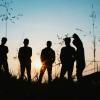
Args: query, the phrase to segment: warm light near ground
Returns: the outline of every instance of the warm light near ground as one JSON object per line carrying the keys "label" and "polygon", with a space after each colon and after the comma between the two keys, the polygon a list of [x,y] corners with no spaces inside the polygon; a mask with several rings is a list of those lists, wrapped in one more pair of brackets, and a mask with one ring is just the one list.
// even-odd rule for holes
{"label": "warm light near ground", "polygon": [[40,69],[42,65],[40,60],[38,59],[34,59],[33,63],[33,67],[39,70]]}

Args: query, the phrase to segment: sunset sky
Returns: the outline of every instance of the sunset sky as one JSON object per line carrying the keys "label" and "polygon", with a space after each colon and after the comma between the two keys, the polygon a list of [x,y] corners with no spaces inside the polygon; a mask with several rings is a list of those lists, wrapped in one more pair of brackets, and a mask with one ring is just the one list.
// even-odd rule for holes
{"label": "sunset sky", "polygon": [[[58,34],[62,37],[64,37],[66,33],[69,33],[69,36],[72,36],[73,33],[77,33],[80,37],[82,39],[85,50],[86,61],[87,60],[92,60],[93,58],[93,52],[92,47],[93,49],[92,38],[89,33],[91,31],[92,34],[92,21],[90,17],[90,16],[92,12],[92,4],[94,5],[94,9],[96,14],[95,25],[95,33],[97,37],[96,46],[97,47],[96,58],[98,60],[100,60],[99,51],[100,53],[100,44],[98,40],[100,40],[100,0],[13,0],[13,3],[9,5],[15,10],[11,13],[14,15],[22,14],[23,16],[20,17],[19,20],[15,20],[15,24],[14,24],[9,21],[8,22],[8,30],[7,34],[8,40],[7,45],[9,48],[9,52],[8,57],[9,65],[10,69],[11,69],[16,72],[18,69],[18,60],[13,59],[13,57],[17,55],[17,51],[21,45],[22,47],[23,45],[23,39],[25,38],[29,38],[30,42],[30,46],[32,47],[33,51],[32,61],[34,62],[37,59],[39,59],[41,51],[46,45],[46,41],[49,40],[51,40],[53,44],[52,48],[56,51],[59,50],[60,50],[60,48],[58,44],[59,42],[57,38],[57,34]],[[0,40],[4,35],[5,37],[5,22],[0,19]],[[0,14],[5,13],[5,9],[4,8],[0,6]],[[76,30],[77,28],[83,30],[83,32]],[[0,4],[1,2],[3,0],[0,0]],[[6,1],[10,1],[12,0],[8,0]],[[83,36],[86,35],[88,36]]]}

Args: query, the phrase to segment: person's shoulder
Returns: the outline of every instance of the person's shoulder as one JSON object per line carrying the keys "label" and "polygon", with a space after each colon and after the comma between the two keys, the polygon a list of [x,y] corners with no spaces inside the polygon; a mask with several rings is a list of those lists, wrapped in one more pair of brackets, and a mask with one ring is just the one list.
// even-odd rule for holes
{"label": "person's shoulder", "polygon": [[32,47],[27,47],[31,50],[32,50]]}
{"label": "person's shoulder", "polygon": [[20,47],[19,50],[25,49],[24,48],[24,47]]}
{"label": "person's shoulder", "polygon": [[66,51],[66,47],[62,47],[61,50],[61,52],[65,52]]}
{"label": "person's shoulder", "polygon": [[66,47],[62,47],[61,50],[67,49],[66,48]]}
{"label": "person's shoulder", "polygon": [[8,48],[8,46],[4,46],[7,48]]}
{"label": "person's shoulder", "polygon": [[47,50],[47,46],[46,48],[43,48],[42,51],[46,51]]}
{"label": "person's shoulder", "polygon": [[23,49],[25,47],[21,47],[18,49]]}
{"label": "person's shoulder", "polygon": [[4,48],[8,49],[8,46],[4,46]]}
{"label": "person's shoulder", "polygon": [[55,52],[54,49],[50,48],[52,52]]}
{"label": "person's shoulder", "polygon": [[41,54],[43,54],[47,51],[45,47],[44,49],[41,50]]}
{"label": "person's shoulder", "polygon": [[71,48],[74,52],[75,50],[75,48],[71,46]]}

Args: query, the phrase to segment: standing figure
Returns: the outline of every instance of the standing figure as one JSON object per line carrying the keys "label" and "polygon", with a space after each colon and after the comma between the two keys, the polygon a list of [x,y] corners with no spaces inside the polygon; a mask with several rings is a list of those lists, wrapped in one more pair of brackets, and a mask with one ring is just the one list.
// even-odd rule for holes
{"label": "standing figure", "polygon": [[40,71],[39,82],[40,83],[41,83],[43,75],[46,69],[47,69],[48,73],[48,82],[50,83],[52,79],[52,64],[54,63],[55,59],[55,51],[51,48],[52,44],[52,42],[51,41],[47,41],[47,47],[42,50],[40,58],[41,58],[42,66]]}
{"label": "standing figure", "polygon": [[8,51],[9,51],[7,46],[5,46],[6,42],[7,42],[7,38],[5,37],[3,37],[1,41],[0,50],[0,72],[2,68],[3,66],[3,68],[7,75],[8,73],[9,75],[9,70],[8,66],[7,55]]}
{"label": "standing figure", "polygon": [[66,46],[61,49],[60,58],[62,66],[60,76],[61,80],[63,78],[67,70],[68,72],[68,80],[72,80],[72,75],[73,69],[75,58],[75,49],[70,45],[71,39],[68,37],[64,39],[65,43]]}
{"label": "standing figure", "polygon": [[85,67],[85,57],[83,44],[81,40],[77,34],[73,34],[73,39],[74,37],[73,43],[76,47],[77,51],[76,52],[76,73],[77,79],[79,82],[82,78],[82,74]]}
{"label": "standing figure", "polygon": [[30,83],[31,79],[31,60],[32,52],[32,48],[30,47],[28,47],[29,41],[27,38],[25,39],[24,40],[23,44],[24,42],[24,46],[19,49],[18,56],[20,64],[21,74],[20,80],[21,78],[23,81],[25,69],[26,67],[28,80]]}

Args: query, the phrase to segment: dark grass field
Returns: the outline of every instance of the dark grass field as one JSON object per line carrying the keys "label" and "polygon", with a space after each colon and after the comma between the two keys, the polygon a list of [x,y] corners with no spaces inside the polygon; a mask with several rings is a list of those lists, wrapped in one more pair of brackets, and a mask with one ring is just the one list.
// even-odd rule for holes
{"label": "dark grass field", "polygon": [[80,82],[71,82],[65,79],[61,80],[57,78],[56,79],[51,82],[53,83],[47,84],[49,83],[38,84],[37,82],[33,82],[29,83],[25,80],[24,81],[17,79],[13,76],[11,75],[7,76],[3,71],[0,75],[0,100],[32,100],[58,100],[56,99],[64,100],[85,100],[87,99],[92,100],[90,99],[96,100],[100,100],[100,73],[94,73],[90,75],[86,76],[84,76],[84,79]]}

